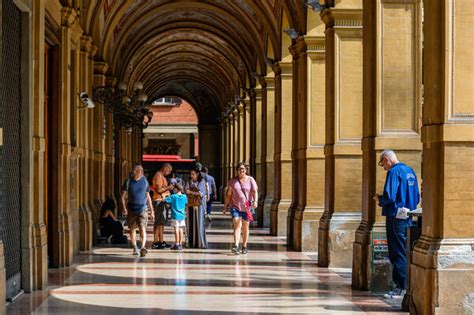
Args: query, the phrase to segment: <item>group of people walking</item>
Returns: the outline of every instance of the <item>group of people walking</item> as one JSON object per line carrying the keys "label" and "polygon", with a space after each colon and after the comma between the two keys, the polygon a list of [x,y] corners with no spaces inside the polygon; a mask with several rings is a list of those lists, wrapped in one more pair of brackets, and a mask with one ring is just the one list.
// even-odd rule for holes
{"label": "group of people walking", "polygon": [[[146,179],[141,165],[135,165],[130,176],[123,185],[121,199],[124,214],[127,218],[130,231],[130,241],[133,247],[133,255],[146,256],[146,228],[149,218],[154,221],[154,233],[153,250],[171,247],[164,241],[163,234],[167,219],[166,212],[168,203],[171,208],[171,224],[174,228],[175,243],[172,249],[183,249],[186,233],[190,248],[208,248],[205,221],[210,219],[212,200],[216,200],[217,192],[214,178],[207,173],[207,168],[202,168],[199,163],[190,172],[190,179],[184,186],[176,182],[168,183],[167,176],[172,172],[172,166],[166,162],[154,176],[151,188]],[[386,228],[390,263],[393,265],[393,280],[396,288],[386,296],[390,297],[403,296],[406,285],[406,250],[407,228],[411,226],[411,218],[406,214],[417,208],[420,198],[417,177],[413,169],[398,160],[394,150],[385,150],[381,153],[378,165],[388,171],[383,193],[374,195],[373,199],[382,209],[382,215],[386,217]],[[233,221],[233,246],[231,250],[234,254],[248,254],[249,223],[253,220],[254,211],[257,207],[258,189],[255,179],[248,175],[248,169],[244,163],[239,163],[236,168],[236,176],[230,179],[226,186],[224,201],[223,215],[230,211]],[[101,224],[109,226],[105,231],[118,240],[123,232],[123,228],[113,215],[114,203],[107,200],[102,209],[100,219]],[[135,229],[138,229],[142,240],[141,247],[137,247]],[[124,199],[128,193],[128,202]],[[242,248],[240,246],[242,235]]]}
{"label": "group of people walking", "polygon": [[[206,234],[206,221],[211,222],[212,201],[217,199],[217,190],[214,178],[208,174],[208,169],[197,163],[194,168],[190,170],[188,182],[184,185],[166,178],[172,173],[172,166],[166,162],[154,176],[150,185],[144,174],[143,167],[138,164],[133,167],[131,174],[123,184],[121,196],[122,214],[126,216],[130,234],[130,241],[133,248],[133,255],[145,256],[148,251],[146,247],[146,228],[150,218],[153,222],[153,238],[152,249],[163,249],[182,250],[185,246],[186,240],[188,247],[206,249],[208,245]],[[228,182],[227,189],[225,196],[223,213],[226,214],[228,207],[233,217],[234,239],[232,253],[240,255],[240,236],[242,232],[242,254],[248,254],[247,245],[249,233],[249,224],[253,219],[253,209],[257,208],[258,188],[255,180],[247,174],[247,169],[244,163],[239,163],[236,169],[237,175]],[[115,207],[113,200],[108,200],[104,203],[100,218],[100,223],[103,231],[116,239],[123,233],[123,228],[113,214]],[[170,225],[174,228],[175,244],[172,246],[164,241],[164,226],[168,224],[167,215],[168,208],[170,212]],[[137,245],[136,232],[137,228],[142,241],[139,249]]]}

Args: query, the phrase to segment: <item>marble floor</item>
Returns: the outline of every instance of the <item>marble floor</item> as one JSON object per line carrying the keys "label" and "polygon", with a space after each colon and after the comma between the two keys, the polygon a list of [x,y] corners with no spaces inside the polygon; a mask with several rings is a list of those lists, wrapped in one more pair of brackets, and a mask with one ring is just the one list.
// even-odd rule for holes
{"label": "marble floor", "polygon": [[[285,239],[268,236],[268,230],[252,228],[248,255],[236,256],[230,253],[231,231],[229,216],[216,215],[208,228],[209,249],[186,249],[181,252],[167,250],[150,250],[145,258],[134,258],[130,248],[107,245],[93,248],[90,252],[82,252],[75,258],[73,267],[49,271],[49,286],[47,290],[26,294],[7,307],[7,314],[216,314],[366,314],[402,314],[399,307],[387,304],[384,300],[365,292],[353,291],[350,286],[350,270],[319,268],[314,260],[315,253],[286,252]],[[172,240],[171,228],[166,227],[167,240]]]}

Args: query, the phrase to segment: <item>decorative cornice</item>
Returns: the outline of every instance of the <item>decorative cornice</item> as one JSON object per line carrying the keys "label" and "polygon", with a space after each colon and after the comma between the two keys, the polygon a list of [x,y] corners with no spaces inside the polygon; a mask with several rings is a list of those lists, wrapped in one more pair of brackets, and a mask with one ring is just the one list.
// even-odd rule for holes
{"label": "decorative cornice", "polygon": [[307,46],[307,52],[320,52],[324,53],[326,44],[324,36],[314,37],[316,36],[307,36],[309,37],[305,37],[305,39]]}
{"label": "decorative cornice", "polygon": [[289,76],[290,75],[291,77],[293,68],[293,63],[291,62],[280,62],[279,64],[281,71],[281,75]]}
{"label": "decorative cornice", "polygon": [[322,21],[326,24],[326,28],[362,28],[363,22],[363,13],[362,9],[330,9],[324,10],[321,14]]}

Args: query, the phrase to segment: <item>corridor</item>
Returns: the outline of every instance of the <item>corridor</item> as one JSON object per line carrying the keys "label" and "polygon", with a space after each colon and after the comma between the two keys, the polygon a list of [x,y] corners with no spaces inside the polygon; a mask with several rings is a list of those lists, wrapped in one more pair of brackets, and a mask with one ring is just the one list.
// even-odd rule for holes
{"label": "corridor", "polygon": [[[151,250],[146,257],[140,259],[132,257],[131,249],[109,245],[100,246],[79,254],[71,267],[49,270],[49,289],[25,295],[7,307],[7,314],[207,314],[292,314],[297,313],[320,314],[397,314],[396,307],[388,305],[384,301],[365,292],[350,290],[350,270],[318,268],[314,256],[310,253],[286,252],[284,239],[268,236],[268,230],[252,228],[248,256],[230,254],[231,230],[231,218],[216,214],[207,232],[210,248],[206,250],[186,249],[182,252],[167,250]],[[167,240],[172,241],[171,229],[167,228]]]}

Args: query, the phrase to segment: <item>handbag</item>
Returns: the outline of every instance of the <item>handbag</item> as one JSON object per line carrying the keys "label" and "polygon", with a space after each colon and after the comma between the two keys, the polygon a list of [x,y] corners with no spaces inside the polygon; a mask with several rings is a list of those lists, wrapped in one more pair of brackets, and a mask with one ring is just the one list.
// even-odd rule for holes
{"label": "handbag", "polygon": [[[202,199],[201,195],[187,194],[188,203],[188,207],[199,207],[202,203]],[[188,189],[194,192],[199,192],[199,188],[193,186]]]}
{"label": "handbag", "polygon": [[245,207],[246,212],[249,223],[253,222],[253,216],[255,215],[255,211],[254,208],[251,207],[251,204],[246,193],[245,192],[241,183],[239,179],[237,179],[241,187],[241,189],[244,194],[245,198],[246,198]]}

